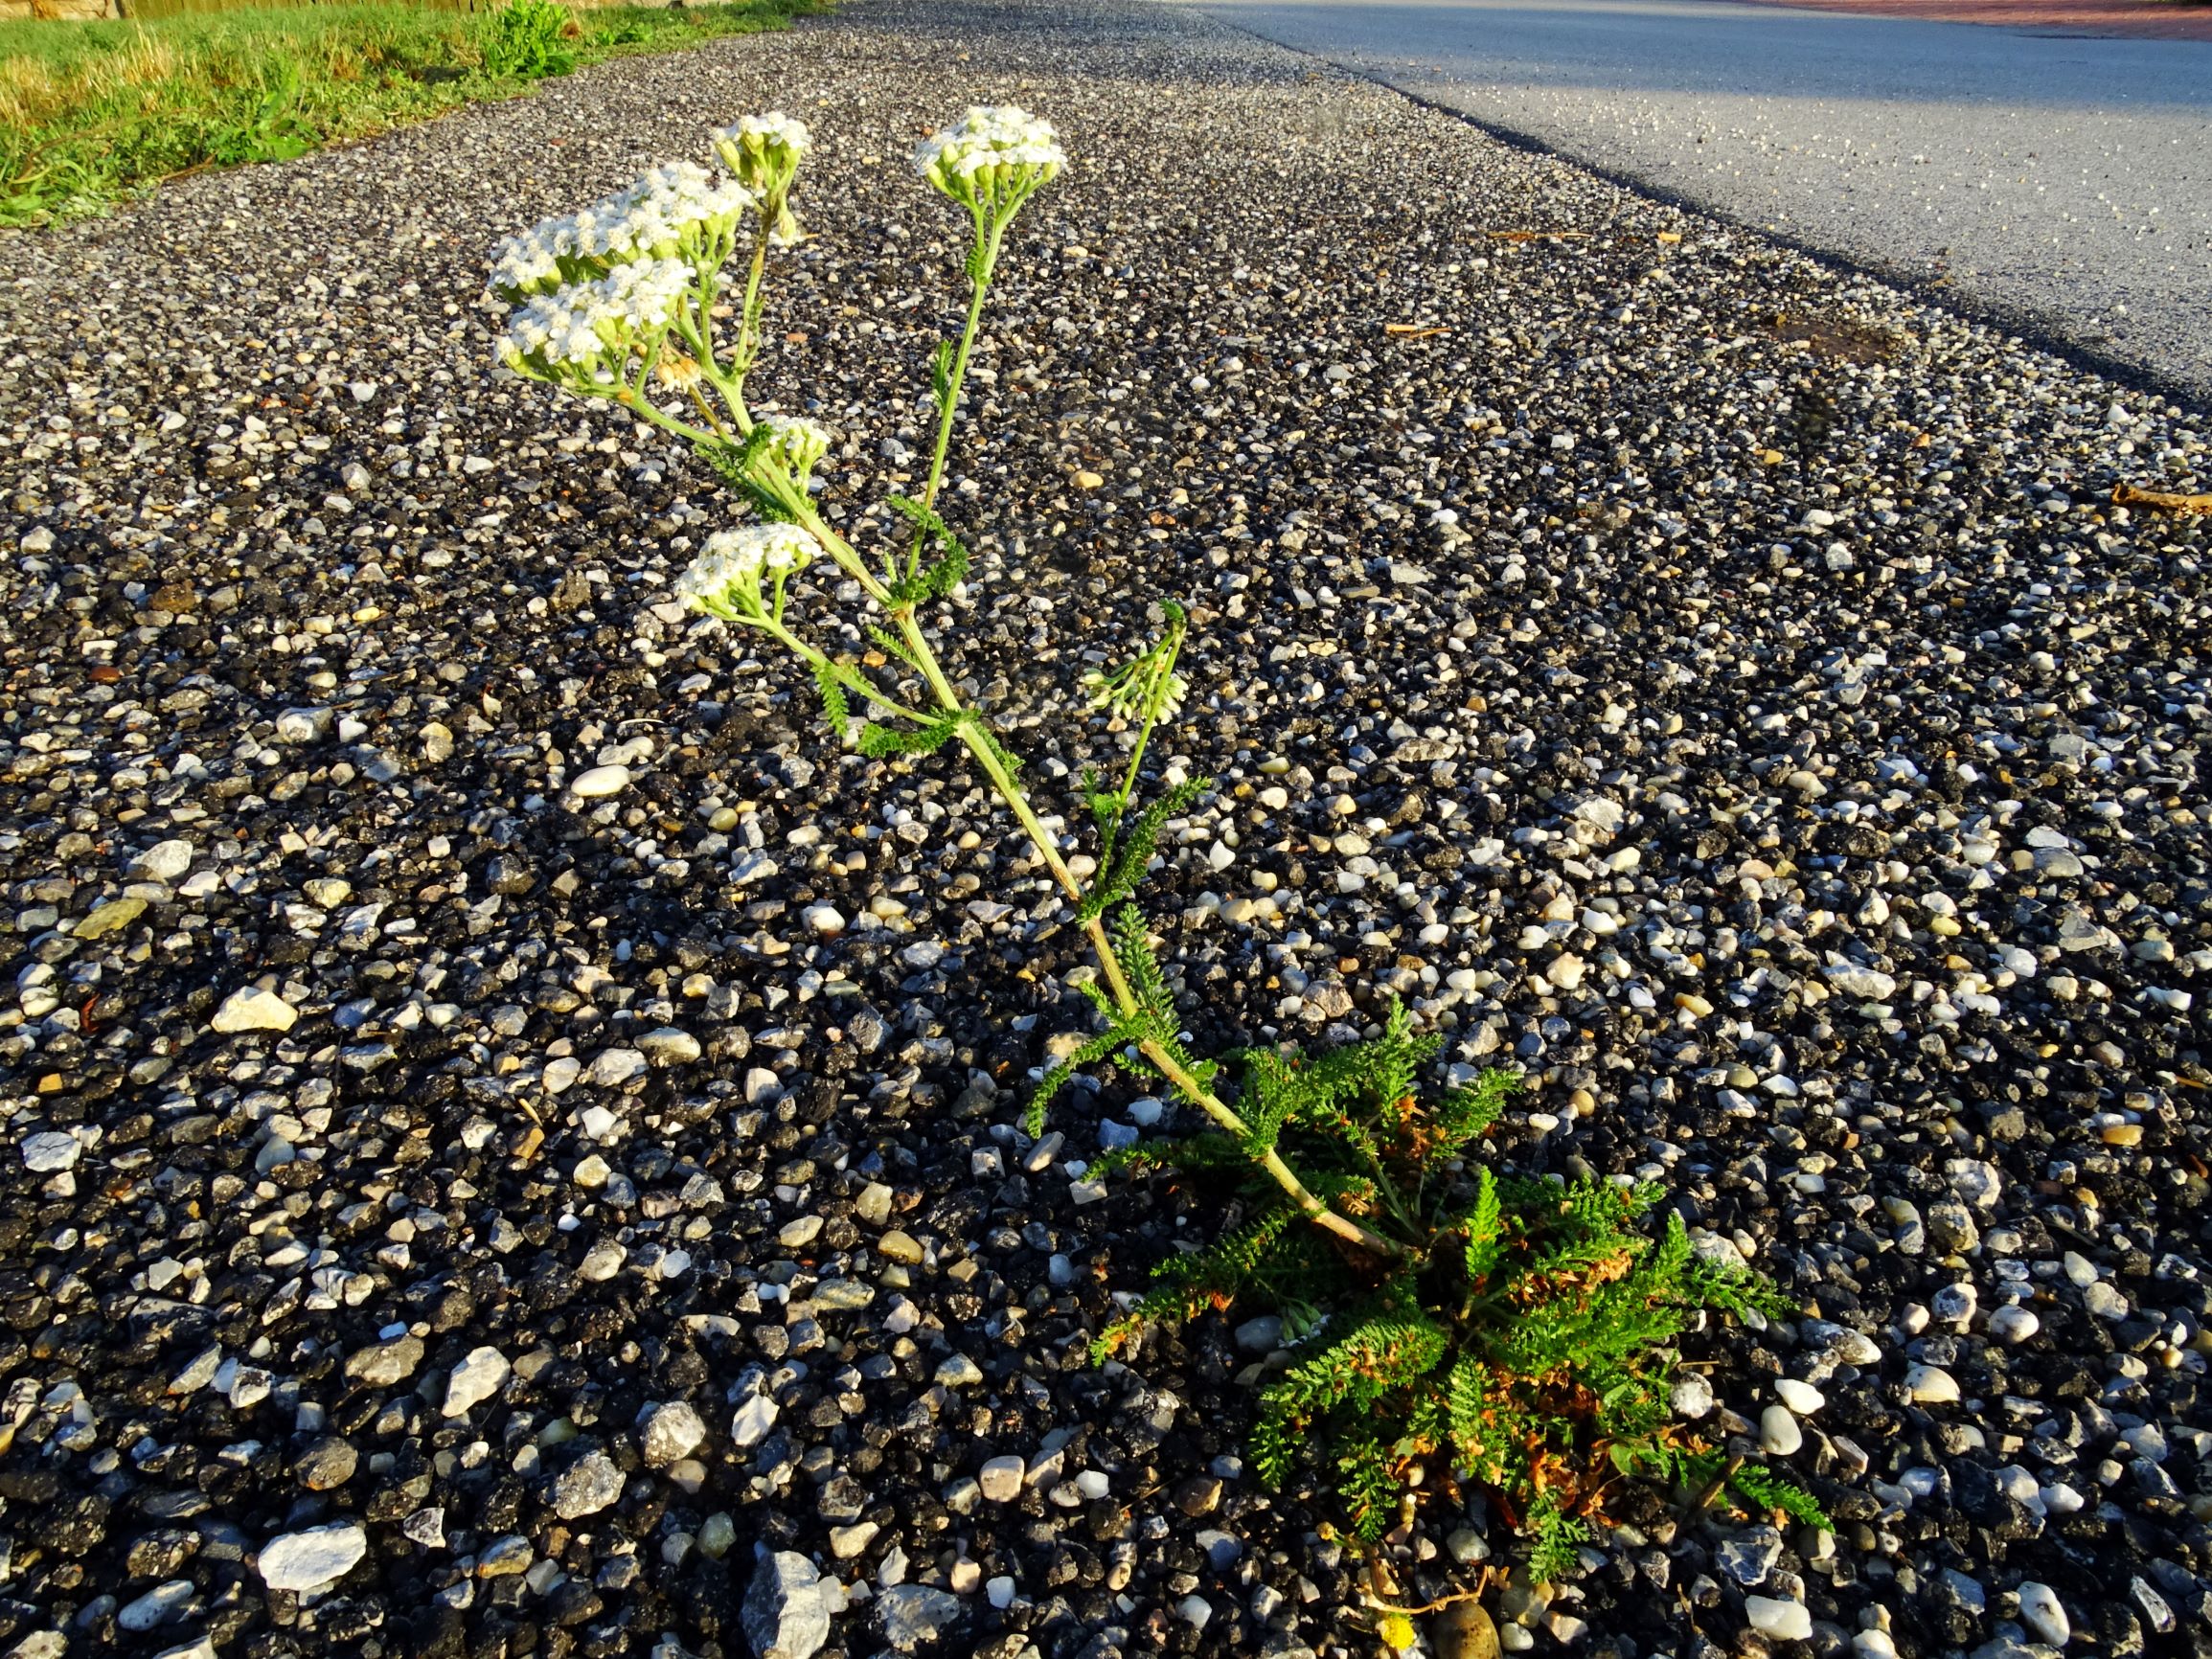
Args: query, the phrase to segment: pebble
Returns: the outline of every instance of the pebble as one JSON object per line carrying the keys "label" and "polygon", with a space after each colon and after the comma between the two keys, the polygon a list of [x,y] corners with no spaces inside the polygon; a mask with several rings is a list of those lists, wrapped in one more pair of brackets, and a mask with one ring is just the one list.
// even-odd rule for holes
{"label": "pebble", "polygon": [[688,1456],[704,1442],[707,1434],[706,1424],[695,1408],[685,1401],[672,1401],[647,1407],[643,1416],[640,1443],[641,1455],[650,1467],[666,1467]]}
{"label": "pebble", "polygon": [[1713,1410],[1715,1399],[1711,1385],[1702,1373],[1687,1372],[1677,1376],[1671,1390],[1671,1408],[1676,1416],[1687,1420],[1700,1420]]}
{"label": "pebble", "polygon": [[594,1450],[579,1459],[560,1474],[554,1486],[553,1504],[556,1513],[564,1520],[575,1520],[602,1511],[619,1499],[623,1489],[622,1473],[605,1452]]}
{"label": "pebble", "polygon": [[211,1029],[220,1034],[230,1034],[257,1031],[286,1032],[298,1021],[298,1011],[273,992],[256,988],[241,988],[228,995],[211,1019]]}
{"label": "pebble", "polygon": [[65,1171],[74,1168],[81,1155],[83,1146],[74,1135],[60,1131],[39,1131],[27,1136],[21,1144],[21,1158],[26,1169],[34,1173],[46,1174]]}
{"label": "pebble", "polygon": [[810,1659],[830,1641],[832,1616],[843,1610],[843,1600],[832,1580],[825,1580],[811,1560],[796,1551],[771,1551],[762,1555],[749,1580],[740,1611],[740,1621],[757,1659]]}
{"label": "pebble", "polygon": [[753,1395],[739,1404],[733,1416],[731,1429],[732,1440],[739,1449],[747,1449],[759,1443],[775,1424],[780,1411],[775,1402],[764,1395]]}
{"label": "pebble", "polygon": [[1811,1612],[1802,1602],[1752,1595],[1745,1600],[1745,1616],[1752,1628],[1775,1640],[1801,1641],[1809,1639],[1813,1632]]}
{"label": "pebble", "polygon": [[1932,1404],[1952,1403],[1961,1399],[1961,1392],[1955,1378],[1948,1372],[1938,1367],[1917,1363],[1908,1369],[1904,1384],[1911,1398],[1918,1402]]}
{"label": "pebble", "polygon": [[982,1465],[977,1477],[984,1497],[995,1503],[1011,1502],[1019,1496],[1027,1466],[1020,1457],[1003,1456],[989,1459]]}
{"label": "pebble", "polygon": [[2021,1621],[2036,1639],[2054,1648],[2064,1648],[2071,1638],[2071,1626],[2066,1613],[2057,1595],[2049,1586],[2036,1580],[2024,1580],[2018,1586],[2018,1598]]}
{"label": "pebble", "polygon": [[570,784],[572,793],[583,799],[597,799],[614,796],[629,786],[632,775],[627,766],[618,764],[592,766],[577,775]]}
{"label": "pebble", "polygon": [[368,1535],[358,1521],[343,1520],[272,1537],[260,1551],[257,1569],[269,1590],[302,1593],[317,1590],[341,1579],[363,1559],[368,1550]]}
{"label": "pebble", "polygon": [[501,1389],[511,1375],[511,1363],[497,1348],[487,1345],[472,1349],[448,1375],[443,1409],[446,1418],[462,1417]]}
{"label": "pebble", "polygon": [[1808,1417],[1819,1412],[1826,1403],[1825,1398],[1820,1391],[1810,1384],[1794,1378],[1785,1377],[1776,1379],[1773,1386],[1775,1394],[1783,1405],[1799,1417]]}
{"label": "pebble", "polygon": [[1796,1418],[1787,1406],[1776,1404],[1766,1408],[1760,1419],[1761,1449],[1770,1456],[1788,1457],[1798,1451],[1803,1443],[1803,1432]]}

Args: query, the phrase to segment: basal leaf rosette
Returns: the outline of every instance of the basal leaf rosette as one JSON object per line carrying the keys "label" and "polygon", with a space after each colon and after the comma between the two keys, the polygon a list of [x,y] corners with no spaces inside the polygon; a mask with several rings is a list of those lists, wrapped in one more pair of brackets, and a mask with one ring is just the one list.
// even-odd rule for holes
{"label": "basal leaf rosette", "polygon": [[786,582],[812,561],[817,548],[809,534],[787,524],[761,524],[715,534],[674,584],[676,600],[688,608],[738,625],[764,625],[781,621]]}
{"label": "basal leaf rosette", "polygon": [[927,137],[915,150],[916,167],[931,185],[979,216],[1011,215],[1039,187],[1063,171],[1068,163],[1054,127],[1017,106],[971,106],[961,121]]}

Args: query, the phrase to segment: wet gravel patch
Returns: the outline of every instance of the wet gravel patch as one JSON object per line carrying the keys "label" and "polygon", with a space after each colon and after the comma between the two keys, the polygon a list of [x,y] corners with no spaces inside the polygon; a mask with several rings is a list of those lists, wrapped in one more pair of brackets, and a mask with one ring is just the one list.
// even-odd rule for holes
{"label": "wet gravel patch", "polygon": [[[1162,761],[1221,783],[1171,834],[1150,902],[1202,1042],[1341,1035],[1403,995],[1467,1065],[1515,1060],[1538,1079],[1495,1142],[1519,1168],[1660,1178],[1699,1236],[1779,1277],[1808,1316],[1690,1344],[1678,1403],[1719,1437],[1769,1443],[1839,1520],[1832,1540],[1624,1495],[1577,1579],[1501,1594],[1505,1647],[1637,1659],[2196,1652],[2212,1607],[2204,1063],[2212,896],[2205,843],[2206,525],[2111,507],[2113,483],[2212,489],[2203,424],[1794,254],[1630,194],[1200,19],[1141,7],[860,5],[786,34],[610,66],[353,151],[186,183],[105,223],[6,242],[0,868],[13,974],[0,1024],[0,1651],[134,1654],[1373,1653],[1324,1506],[1255,1487],[1239,1449],[1263,1337],[1213,1320],[1101,1371],[1085,1343],[1152,1260],[1220,1222],[1214,1193],[1089,1187],[1083,1158],[1157,1104],[1108,1070],[1033,1145],[1015,1127],[1024,1083],[1085,1025],[1074,937],[1041,872],[964,768],[837,754],[787,669],[668,604],[666,583],[729,508],[705,471],[628,422],[492,374],[480,261],[496,234],[606,189],[743,110],[778,103],[816,126],[807,244],[777,287],[767,390],[845,435],[826,501],[858,536],[926,444],[920,357],[950,313],[946,217],[903,159],[924,126],[971,100],[1018,100],[1060,124],[1077,166],[1024,215],[948,500],[979,568],[944,648],[1052,792],[1119,739],[1079,710],[1078,676],[1148,628],[1148,593],[1193,602],[1192,702]],[[1510,1532],[1482,1508],[1429,1515],[1399,1576],[1427,1597],[1511,1555]]]}

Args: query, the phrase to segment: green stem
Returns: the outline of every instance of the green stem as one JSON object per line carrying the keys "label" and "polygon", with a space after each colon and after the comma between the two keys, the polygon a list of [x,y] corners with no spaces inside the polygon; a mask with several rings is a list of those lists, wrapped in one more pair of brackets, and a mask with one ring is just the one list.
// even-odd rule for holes
{"label": "green stem", "polygon": [[779,604],[778,614],[756,624],[812,667],[828,673],[841,685],[890,715],[920,724],[927,723],[928,716],[887,695],[865,677],[801,640],[782,625]]}
{"label": "green stem", "polygon": [[744,380],[758,356],[760,348],[759,324],[763,302],[762,287],[768,235],[782,203],[763,202],[740,318],[739,336],[731,369],[732,394],[741,404]]}
{"label": "green stem", "polygon": [[641,391],[625,386],[621,392],[599,394],[677,436],[702,447],[726,446],[726,440],[713,431],[698,427],[667,415],[656,407]]}
{"label": "green stem", "polygon": [[[965,746],[1038,849],[1059,885],[1072,901],[1081,903],[1083,889],[1021,789],[945,675],[911,611],[894,612],[917,666],[946,713],[962,716],[957,729]],[[1258,1162],[1311,1221],[1372,1255],[1389,1259],[1403,1254],[1402,1246],[1337,1214],[1309,1189],[1271,1148]],[[1241,1143],[1249,1139],[1248,1127],[1235,1111],[1197,1079],[1163,1044],[1148,1039],[1138,1045],[1148,1060],[1180,1093]],[[1142,1007],[1123,973],[1103,921],[1095,917],[1083,923],[1118,1009],[1125,1014],[1135,1014]]]}
{"label": "green stem", "polygon": [[[943,481],[952,426],[1006,226],[1012,213],[984,222],[980,220],[970,271],[970,300],[946,390],[942,395],[940,416],[931,466],[921,500],[924,508],[933,508]],[[910,580],[917,572],[926,533],[918,526],[907,562],[907,575]]]}
{"label": "green stem", "polygon": [[1163,668],[1154,683],[1159,690],[1147,697],[1147,718],[1141,728],[1105,838],[1109,848],[1117,838],[1121,825],[1131,801],[1149,739],[1160,716],[1161,696],[1172,678],[1186,630],[1178,628]]}

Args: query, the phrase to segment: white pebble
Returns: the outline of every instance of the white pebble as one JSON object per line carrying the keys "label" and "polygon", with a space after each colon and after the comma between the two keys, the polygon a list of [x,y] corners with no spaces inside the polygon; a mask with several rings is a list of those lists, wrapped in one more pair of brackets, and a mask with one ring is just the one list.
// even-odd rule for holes
{"label": "white pebble", "polygon": [[1774,1386],[1775,1395],[1790,1411],[1801,1417],[1810,1416],[1819,1411],[1825,1405],[1825,1397],[1815,1388],[1801,1380],[1786,1377],[1777,1380]]}
{"label": "white pebble", "polygon": [[2055,1592],[2049,1586],[2029,1579],[2019,1584],[2018,1592],[2021,1621],[2039,1640],[2055,1648],[2064,1648],[2071,1638],[2070,1622]]}
{"label": "white pebble", "polygon": [[612,764],[589,768],[577,776],[570,784],[571,791],[579,797],[587,799],[607,797],[617,794],[629,784],[632,777],[626,765]]}
{"label": "white pebble", "polygon": [[1767,1455],[1788,1457],[1798,1451],[1803,1443],[1803,1433],[1797,1420],[1787,1407],[1777,1404],[1767,1407],[1761,1417],[1761,1447]]}
{"label": "white pebble", "polygon": [[1938,1367],[1917,1364],[1908,1369],[1904,1381],[1907,1392],[1913,1400],[1923,1403],[1954,1403],[1962,1398],[1959,1385],[1950,1374]]}
{"label": "white pebble", "polygon": [[1811,1611],[1800,1602],[1752,1595],[1745,1598],[1745,1614],[1752,1627],[1767,1635],[1782,1640],[1808,1640],[1812,1634]]}

